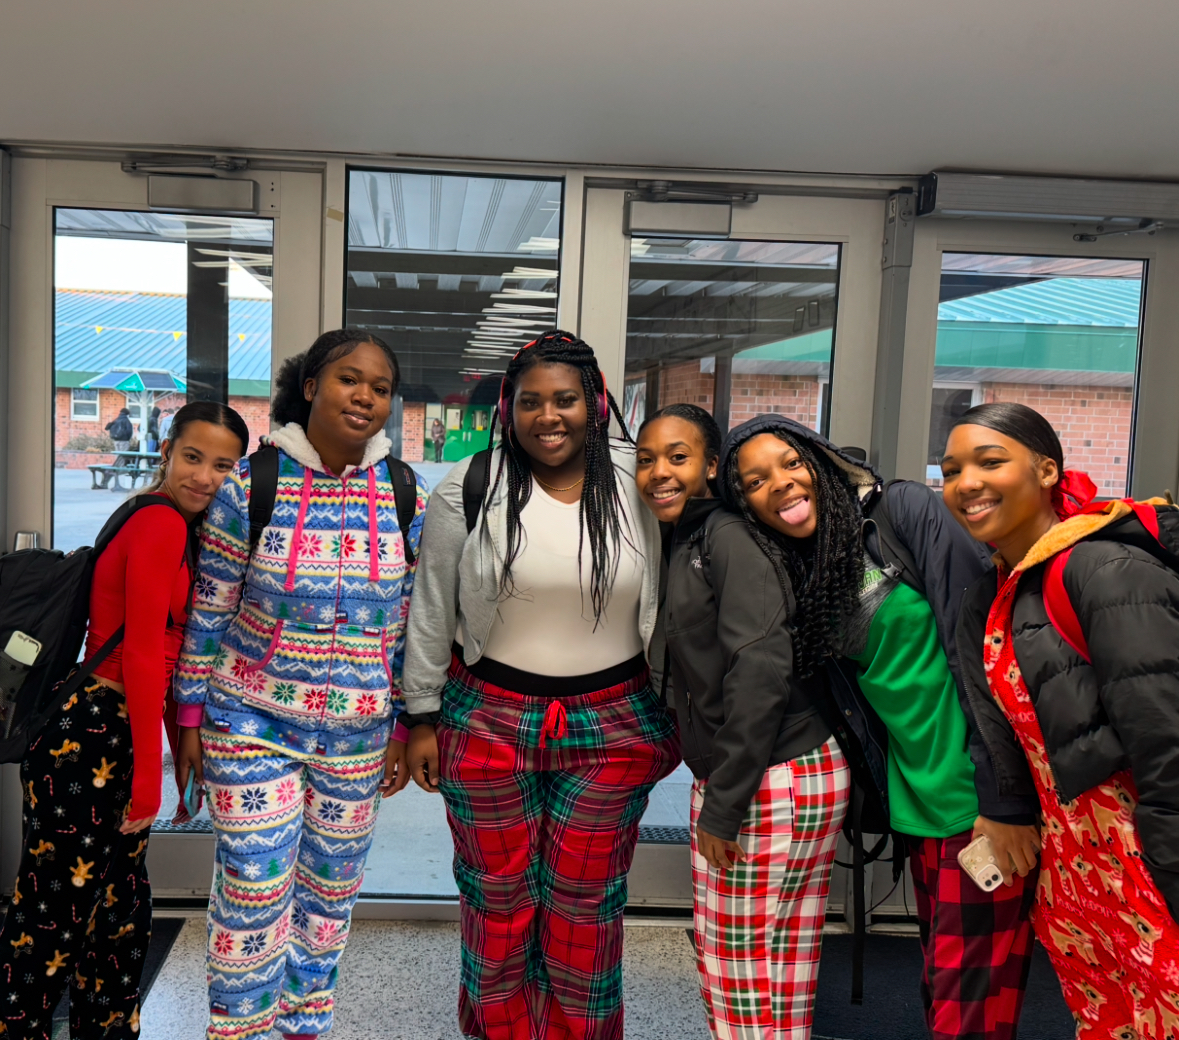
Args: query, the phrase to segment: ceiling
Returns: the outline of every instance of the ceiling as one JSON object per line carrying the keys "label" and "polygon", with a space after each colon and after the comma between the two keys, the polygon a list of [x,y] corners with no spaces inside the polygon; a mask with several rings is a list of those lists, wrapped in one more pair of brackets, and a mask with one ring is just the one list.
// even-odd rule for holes
{"label": "ceiling", "polygon": [[677,0],[594,0],[590,3],[460,0],[437,4],[388,0],[124,0],[113,5],[74,0],[36,4],[25,1],[0,6],[0,140],[398,154],[650,166],[898,174],[956,168],[1179,179],[1179,63],[1174,60],[1179,8],[1173,0],[991,0],[987,3],[948,3],[943,0]]}

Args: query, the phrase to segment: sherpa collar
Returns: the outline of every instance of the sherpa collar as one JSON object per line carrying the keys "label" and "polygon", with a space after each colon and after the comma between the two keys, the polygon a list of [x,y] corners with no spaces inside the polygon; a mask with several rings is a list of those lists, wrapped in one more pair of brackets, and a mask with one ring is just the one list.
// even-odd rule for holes
{"label": "sherpa collar", "polygon": [[[263,437],[263,442],[277,447],[302,465],[318,472],[329,473],[318,453],[307,438],[305,431],[298,423],[291,422]],[[354,472],[366,470],[390,454],[392,443],[384,432],[380,431],[367,442],[363,459],[358,466],[348,465],[339,477],[346,478]]]}

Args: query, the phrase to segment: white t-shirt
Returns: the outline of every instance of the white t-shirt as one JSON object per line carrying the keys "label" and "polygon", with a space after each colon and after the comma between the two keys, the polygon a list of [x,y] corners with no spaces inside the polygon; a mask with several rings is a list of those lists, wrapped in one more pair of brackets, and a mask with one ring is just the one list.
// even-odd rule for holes
{"label": "white t-shirt", "polygon": [[592,554],[587,534],[582,549],[581,577],[578,581],[579,502],[564,504],[551,497],[534,479],[530,498],[522,512],[521,548],[512,566],[514,593],[503,597],[484,652],[486,657],[519,670],[547,676],[572,676],[593,673],[627,661],[643,650],[638,621],[644,561],[626,539],[636,540],[633,523],[628,530],[625,498],[620,518],[622,543],[611,550],[618,562],[617,572],[602,620],[595,628],[591,590]]}

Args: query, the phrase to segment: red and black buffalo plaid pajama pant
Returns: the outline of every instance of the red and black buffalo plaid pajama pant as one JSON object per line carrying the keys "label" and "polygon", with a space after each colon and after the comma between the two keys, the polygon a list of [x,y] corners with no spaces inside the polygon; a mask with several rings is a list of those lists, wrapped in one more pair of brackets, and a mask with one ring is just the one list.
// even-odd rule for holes
{"label": "red and black buffalo plaid pajama pant", "polygon": [[[651,688],[646,670],[626,681],[588,694],[549,697],[520,694],[475,677],[455,658],[443,696],[442,718],[438,728],[441,786],[455,843],[454,871],[460,893],[462,941],[459,1016],[463,1035],[489,1040],[619,1040],[623,1035],[621,955],[627,875],[636,845],[638,825],[653,785],[671,772],[680,758],[674,721]],[[553,694],[561,694],[562,679],[551,679]]]}
{"label": "red and black buffalo plaid pajama pant", "polygon": [[1038,878],[1038,869],[1024,878],[1014,875],[1012,887],[1000,886],[993,892],[982,891],[959,865],[957,855],[973,839],[970,831],[945,838],[908,838],[924,961],[921,989],[927,1024],[932,1040],[1011,1040],[1015,1038],[1030,969],[1033,937],[1030,919]]}
{"label": "red and black buffalo plaid pajama pant", "polygon": [[710,866],[697,849],[696,827],[704,802],[707,781],[695,781],[691,807],[695,940],[702,995],[712,1035],[717,1040],[809,1040],[831,869],[850,794],[850,773],[842,751],[832,737],[825,744],[793,760],[768,767],[749,807],[737,839],[748,859],[724,871]]}

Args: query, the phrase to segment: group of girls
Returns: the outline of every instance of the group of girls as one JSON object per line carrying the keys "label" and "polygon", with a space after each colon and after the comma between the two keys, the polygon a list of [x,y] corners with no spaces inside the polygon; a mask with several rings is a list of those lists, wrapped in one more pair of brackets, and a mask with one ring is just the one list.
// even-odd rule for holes
{"label": "group of girls", "polygon": [[[68,983],[74,1036],[128,1039],[141,1030],[138,984],[151,923],[144,850],[159,804],[160,719],[170,686],[177,706],[176,782],[206,790],[217,841],[208,944],[209,1038],[316,1037],[331,1028],[334,985],[380,802],[411,779],[445,799],[461,905],[460,1029],[482,1040],[615,1040],[623,1035],[621,960],[626,881],[649,791],[684,758],[695,775],[691,804],[696,953],[708,1024],[717,1040],[808,1038],[831,865],[854,786],[871,792],[910,858],[925,960],[920,987],[932,1038],[1015,1038],[1035,929],[1057,968],[1081,1037],[1144,1040],[1175,1036],[1179,1021],[1179,741],[1179,582],[1124,502],[1097,509],[1043,417],[1018,405],[981,405],[959,420],[945,452],[945,500],[909,481],[885,485],[865,462],[789,418],[761,415],[723,437],[708,413],[673,404],[647,417],[634,444],[608,437],[611,417],[626,429],[590,347],[557,329],[527,345],[507,365],[488,451],[456,465],[431,494],[418,479],[412,522],[402,529],[384,429],[400,375],[390,347],[364,331],[329,332],[280,371],[268,445],[278,461],[271,514],[258,518],[244,423],[224,405],[189,405],[175,414],[152,495],[173,509],[137,511],[95,569],[90,642],[127,625],[122,647],[33,742],[24,766],[26,837],[15,894],[0,936],[0,1035],[47,1039],[53,1009]],[[1063,576],[1087,644],[1074,650],[1046,619],[1044,567],[1069,551]],[[957,854],[979,834],[989,839],[1006,884],[985,892],[959,866]]]}

